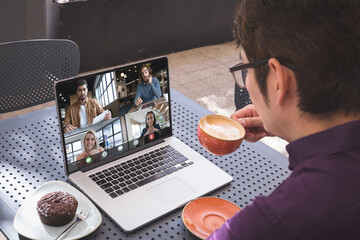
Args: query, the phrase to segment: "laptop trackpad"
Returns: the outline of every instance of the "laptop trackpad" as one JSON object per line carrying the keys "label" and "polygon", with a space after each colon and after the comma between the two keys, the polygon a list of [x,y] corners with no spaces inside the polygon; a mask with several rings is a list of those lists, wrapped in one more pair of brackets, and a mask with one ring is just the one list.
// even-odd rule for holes
{"label": "laptop trackpad", "polygon": [[183,204],[185,200],[186,201],[190,200],[190,198],[195,192],[192,188],[179,179],[180,178],[174,177],[176,178],[170,179],[170,180],[160,184],[147,190],[147,192],[161,203],[166,206],[175,204],[178,202]]}

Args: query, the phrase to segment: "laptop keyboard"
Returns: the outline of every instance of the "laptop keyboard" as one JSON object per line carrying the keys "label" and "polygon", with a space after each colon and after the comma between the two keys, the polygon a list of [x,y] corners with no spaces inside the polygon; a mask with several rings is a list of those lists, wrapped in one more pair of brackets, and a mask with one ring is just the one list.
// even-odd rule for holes
{"label": "laptop keyboard", "polygon": [[89,177],[107,193],[113,198],[135,189],[153,181],[182,169],[194,163],[169,145],[165,146],[140,156],[113,166],[90,175]]}

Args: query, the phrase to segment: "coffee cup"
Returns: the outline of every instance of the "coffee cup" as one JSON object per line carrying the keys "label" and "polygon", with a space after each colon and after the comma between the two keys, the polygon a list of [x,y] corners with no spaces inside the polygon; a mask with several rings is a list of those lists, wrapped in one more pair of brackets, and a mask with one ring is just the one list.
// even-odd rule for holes
{"label": "coffee cup", "polygon": [[206,115],[200,119],[198,126],[197,133],[199,141],[204,148],[211,153],[217,155],[225,155],[230,153],[238,149],[242,142],[245,135],[245,130],[243,126],[239,123],[232,119],[221,115]]}

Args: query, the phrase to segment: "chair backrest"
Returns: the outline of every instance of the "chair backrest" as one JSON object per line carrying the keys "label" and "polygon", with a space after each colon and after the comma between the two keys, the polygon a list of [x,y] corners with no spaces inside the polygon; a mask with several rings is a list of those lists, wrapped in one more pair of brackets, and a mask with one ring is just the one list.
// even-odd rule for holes
{"label": "chair backrest", "polygon": [[77,75],[79,73],[80,61],[80,53],[77,44],[72,41],[63,39],[41,39],[37,40],[28,40],[5,43],[0,44],[0,113],[4,113],[29,107],[53,100],[54,98],[54,83],[55,81]]}
{"label": "chair backrest", "polygon": [[247,105],[252,103],[250,99],[249,94],[246,88],[241,88],[236,84],[235,83],[234,94],[234,101],[236,108],[236,110],[238,110],[246,106]]}

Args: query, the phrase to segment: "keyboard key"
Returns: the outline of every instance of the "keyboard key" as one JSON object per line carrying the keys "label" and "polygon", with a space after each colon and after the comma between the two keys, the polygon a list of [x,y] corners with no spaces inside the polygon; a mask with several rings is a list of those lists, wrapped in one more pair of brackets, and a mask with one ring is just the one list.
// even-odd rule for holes
{"label": "keyboard key", "polygon": [[119,195],[114,192],[113,192],[109,194],[111,195],[110,196],[113,198],[117,197]]}
{"label": "keyboard key", "polygon": [[136,184],[132,184],[127,187],[130,188],[132,190],[136,189],[138,186]]}
{"label": "keyboard key", "polygon": [[166,176],[167,175],[163,172],[159,172],[161,173],[158,173],[154,175],[139,181],[140,182],[135,183],[139,186],[142,186],[146,184],[162,177]]}
{"label": "keyboard key", "polygon": [[112,184],[110,183],[106,183],[100,186],[102,189],[106,189],[112,186]]}
{"label": "keyboard key", "polygon": [[116,190],[118,191],[114,191],[119,195],[125,194],[124,193],[124,191],[120,190]]}
{"label": "keyboard key", "polygon": [[105,178],[105,175],[101,174],[97,176],[101,179]]}
{"label": "keyboard key", "polygon": [[166,169],[164,172],[167,174],[171,174],[173,171],[170,169]]}
{"label": "keyboard key", "polygon": [[182,157],[176,160],[177,163],[181,163],[189,159],[185,158],[187,157]]}
{"label": "keyboard key", "polygon": [[101,179],[103,180],[100,180],[96,182],[99,186],[107,182],[105,181],[107,180]]}
{"label": "keyboard key", "polygon": [[106,194],[107,193],[110,193],[114,191],[114,189],[110,187],[110,188],[105,189]]}
{"label": "keyboard key", "polygon": [[131,190],[127,187],[124,187],[122,190],[125,192],[129,192]]}
{"label": "keyboard key", "polygon": [[94,182],[95,180],[95,182],[101,179],[97,178],[99,177],[93,176],[95,177],[91,177]]}

